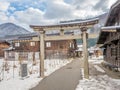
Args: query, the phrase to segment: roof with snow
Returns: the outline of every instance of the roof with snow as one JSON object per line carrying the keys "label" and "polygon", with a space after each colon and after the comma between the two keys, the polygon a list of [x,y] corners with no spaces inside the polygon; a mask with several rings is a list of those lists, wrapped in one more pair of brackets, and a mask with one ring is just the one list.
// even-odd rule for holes
{"label": "roof with snow", "polygon": [[113,4],[110,10],[106,21],[105,26],[112,26],[112,23],[110,22],[115,22],[115,16],[119,14],[120,8],[120,0],[119,0],[114,4]]}
{"label": "roof with snow", "polygon": [[[4,37],[0,37],[0,42],[7,41],[20,40],[31,40],[33,36],[34,37],[38,37],[39,35],[39,33],[35,32],[33,33],[26,34],[22,34],[10,35],[5,35]],[[59,35],[61,33],[48,33],[45,35],[50,36]],[[66,36],[67,35],[73,34],[73,32],[65,32]]]}
{"label": "roof with snow", "polygon": [[0,38],[0,42],[3,41],[9,41],[7,42],[14,40],[29,40],[33,37],[37,37],[39,35],[36,33],[31,33],[27,34],[23,34],[11,35],[7,35],[5,36]]}
{"label": "roof with snow", "polygon": [[114,32],[120,30],[120,26],[116,26],[112,25],[115,23],[115,16],[119,14],[120,6],[120,0],[119,0],[114,4],[113,5],[110,10],[109,13],[109,14],[106,21],[105,26],[101,28],[101,33],[100,31],[99,37],[97,43],[98,44],[104,44],[105,41],[107,36],[108,36],[110,32]]}
{"label": "roof with snow", "polygon": [[120,26],[109,26],[105,27],[102,27],[101,30],[99,38],[97,42],[97,44],[104,44],[104,43],[106,39],[106,38],[110,32],[113,32],[120,31]]}

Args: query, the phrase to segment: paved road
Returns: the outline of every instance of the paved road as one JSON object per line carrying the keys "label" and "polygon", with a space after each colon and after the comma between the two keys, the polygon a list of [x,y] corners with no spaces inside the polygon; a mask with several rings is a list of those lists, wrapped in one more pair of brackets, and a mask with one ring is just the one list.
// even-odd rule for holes
{"label": "paved road", "polygon": [[37,86],[31,89],[32,90],[75,90],[76,86],[78,85],[79,81],[82,77],[81,78],[81,74],[80,67],[81,69],[80,60],[75,60],[73,61],[71,62],[73,63],[70,63],[60,69],[53,73],[49,76],[44,78]]}

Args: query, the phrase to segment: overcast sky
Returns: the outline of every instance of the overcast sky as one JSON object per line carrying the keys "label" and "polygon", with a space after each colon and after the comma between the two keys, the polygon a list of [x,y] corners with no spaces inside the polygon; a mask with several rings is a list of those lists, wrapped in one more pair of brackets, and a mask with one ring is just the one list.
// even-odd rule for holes
{"label": "overcast sky", "polygon": [[90,18],[104,13],[109,11],[111,5],[117,1],[118,0],[0,0],[0,24],[8,22],[12,22],[19,25],[24,26],[22,27],[28,28],[30,24],[31,25],[36,25],[49,24],[58,23],[60,21],[68,20],[79,19]]}

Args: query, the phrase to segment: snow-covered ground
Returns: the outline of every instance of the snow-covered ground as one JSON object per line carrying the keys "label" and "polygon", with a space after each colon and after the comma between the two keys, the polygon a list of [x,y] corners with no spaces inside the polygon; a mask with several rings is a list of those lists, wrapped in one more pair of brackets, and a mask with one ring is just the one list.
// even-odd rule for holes
{"label": "snow-covered ground", "polygon": [[113,79],[107,76],[108,75],[102,75],[104,76],[100,75],[99,75],[97,76],[91,76],[89,80],[85,79],[79,81],[79,85],[77,86],[76,90],[120,90],[120,80],[118,79]]}
{"label": "snow-covered ground", "polygon": [[[0,81],[1,79],[0,84],[0,90],[28,90],[33,87],[37,85],[42,79],[43,78],[38,78],[39,74],[39,59],[36,63],[38,64],[34,65],[33,65],[31,61],[27,61],[28,72],[28,76],[27,77],[23,79],[22,77],[21,79],[20,72],[20,65],[18,61],[9,61],[7,62],[8,66],[7,64],[8,68],[7,71],[2,72],[4,71],[2,71],[3,67],[3,64],[5,64],[5,61],[2,59],[0,59]],[[45,60],[44,64],[45,66],[45,76],[48,76],[49,75],[56,70],[65,65],[66,65],[66,64],[71,62],[71,60],[61,60],[57,59],[59,60]],[[12,67],[14,66],[15,68]]]}
{"label": "snow-covered ground", "polygon": [[[120,79],[113,79],[110,77],[106,75],[98,75],[96,76],[90,76],[90,78],[89,79],[85,79],[84,77],[83,78],[82,80],[79,80],[79,84],[77,86],[76,90],[120,90]],[[101,60],[100,58],[96,58],[94,57],[93,59],[89,59],[89,63],[90,62],[93,64],[97,71],[102,72],[100,73],[105,73],[105,71],[96,64],[98,64],[102,62],[103,61],[101,57]],[[82,77],[83,75],[84,76],[84,73],[82,72],[84,72],[83,68],[81,69],[82,73]]]}

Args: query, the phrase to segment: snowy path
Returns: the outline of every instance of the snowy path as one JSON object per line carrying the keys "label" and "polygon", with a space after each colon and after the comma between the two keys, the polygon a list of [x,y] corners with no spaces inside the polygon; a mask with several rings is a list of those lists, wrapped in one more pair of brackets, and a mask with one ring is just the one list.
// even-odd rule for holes
{"label": "snowy path", "polygon": [[53,73],[49,76],[45,78],[34,88],[31,90],[75,90],[76,87],[79,82],[79,80],[82,78],[81,75],[80,67],[81,69],[80,60],[73,60],[71,64],[70,62],[69,64],[65,66]]}
{"label": "snowy path", "polygon": [[[109,73],[111,72],[109,70],[105,70],[104,72],[103,67],[99,67],[100,63],[101,65],[102,60],[89,60],[90,63],[89,64],[90,77],[89,80],[84,78],[83,79],[79,81],[79,83],[76,88],[75,90],[120,90],[120,79],[114,79],[108,76],[108,72]],[[81,70],[81,71],[83,71],[83,67]],[[82,72],[82,76],[83,74],[83,72]]]}

